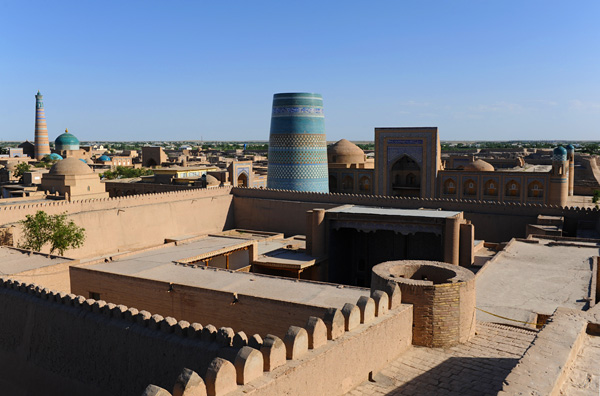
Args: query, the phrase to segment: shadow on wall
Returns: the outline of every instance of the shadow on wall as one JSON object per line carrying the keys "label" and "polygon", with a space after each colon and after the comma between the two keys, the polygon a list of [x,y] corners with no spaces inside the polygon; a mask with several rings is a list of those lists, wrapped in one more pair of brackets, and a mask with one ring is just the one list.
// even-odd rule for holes
{"label": "shadow on wall", "polygon": [[502,389],[504,380],[516,365],[519,359],[513,358],[482,358],[460,357],[451,357],[423,374],[408,381],[387,394],[416,395],[422,396],[443,394],[447,395],[476,396],[497,394]]}

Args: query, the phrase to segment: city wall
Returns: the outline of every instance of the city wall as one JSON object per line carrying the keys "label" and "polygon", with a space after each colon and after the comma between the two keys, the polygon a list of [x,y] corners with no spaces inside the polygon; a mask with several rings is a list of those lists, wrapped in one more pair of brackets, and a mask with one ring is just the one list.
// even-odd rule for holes
{"label": "city wall", "polygon": [[600,210],[588,208],[564,207],[549,205],[450,199],[404,198],[385,196],[331,193],[329,194],[275,190],[233,188],[236,228],[276,229],[287,234],[297,234],[304,226],[299,219],[304,218],[306,210],[317,208],[328,208],[348,204],[393,208],[416,209],[422,208],[464,212],[465,219],[469,220],[475,225],[475,238],[498,242],[507,241],[514,237],[525,237],[527,224],[536,224],[538,214],[561,216],[565,218],[564,230],[568,233],[575,233],[579,221],[597,223],[600,216]]}
{"label": "city wall", "polygon": [[110,197],[127,196],[141,194],[150,194],[174,191],[185,191],[197,189],[199,188],[194,186],[168,184],[148,183],[138,183],[116,182],[106,181],[104,183],[106,188],[106,192],[108,192]]}
{"label": "city wall", "polygon": [[[329,309],[323,317],[311,317],[301,326],[290,326],[282,339],[273,335],[247,335],[228,327],[217,328],[209,324],[191,323],[137,309],[71,294],[60,293],[10,279],[0,279],[0,381],[3,394],[17,395],[76,396],[141,395],[145,390],[180,389],[175,394],[194,394],[223,395],[295,395],[316,394],[343,395],[387,365],[411,346],[412,308],[380,291],[374,299],[363,297],[355,304],[347,303],[343,310]],[[315,378],[327,378],[327,381],[314,381]],[[187,373],[188,380],[177,375]],[[149,394],[171,394],[166,392]]]}
{"label": "city wall", "polygon": [[[132,306],[165,316],[172,316],[191,322],[208,322],[218,327],[229,326],[249,334],[273,334],[283,338],[290,325],[303,326],[311,315],[321,317],[329,307],[296,303],[240,294],[237,295],[237,302],[233,303],[233,293],[218,290],[190,286],[117,274],[108,273],[87,268],[70,267],[71,292],[88,297],[90,292],[99,293],[102,299],[117,304]],[[205,271],[201,267],[196,271]]]}
{"label": "city wall", "polygon": [[35,214],[39,209],[51,214],[67,213],[69,219],[73,220],[77,225],[85,228],[86,239],[82,248],[67,251],[71,258],[95,257],[116,252],[133,250],[164,243],[165,238],[212,233],[234,227],[234,220],[230,188],[203,189],[91,200],[69,201],[50,201],[41,203],[5,206],[0,208],[0,225],[9,226],[14,225],[13,233],[15,244],[21,238],[21,228],[19,221],[25,219],[26,215]]}

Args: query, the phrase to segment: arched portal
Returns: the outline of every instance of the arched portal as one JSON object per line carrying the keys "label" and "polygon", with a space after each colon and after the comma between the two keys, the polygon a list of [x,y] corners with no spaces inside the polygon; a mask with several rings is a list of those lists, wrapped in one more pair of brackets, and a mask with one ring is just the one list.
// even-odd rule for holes
{"label": "arched portal", "polygon": [[247,173],[241,172],[237,179],[237,187],[248,187],[248,176],[245,174]]}
{"label": "arched portal", "polygon": [[402,196],[421,197],[421,169],[415,160],[405,154],[393,164],[390,173],[391,195],[398,196]]}

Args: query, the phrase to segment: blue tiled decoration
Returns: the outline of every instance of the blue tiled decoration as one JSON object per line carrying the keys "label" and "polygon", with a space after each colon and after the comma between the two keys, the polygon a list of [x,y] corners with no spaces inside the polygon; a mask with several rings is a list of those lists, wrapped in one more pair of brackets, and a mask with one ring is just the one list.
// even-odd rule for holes
{"label": "blue tiled decoration", "polygon": [[301,191],[321,192],[325,193],[329,192],[327,154],[322,95],[313,93],[282,93],[274,95],[270,132],[268,172],[267,184],[268,188]]}

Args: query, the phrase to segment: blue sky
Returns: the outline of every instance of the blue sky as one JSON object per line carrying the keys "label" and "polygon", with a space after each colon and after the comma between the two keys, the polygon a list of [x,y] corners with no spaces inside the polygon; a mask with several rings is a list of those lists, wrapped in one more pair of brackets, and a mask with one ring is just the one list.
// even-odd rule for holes
{"label": "blue sky", "polygon": [[438,126],[442,140],[579,139],[600,140],[600,2],[510,1],[306,1],[302,2],[260,1],[16,1],[0,1],[0,140],[33,140],[35,96],[38,88],[44,96],[49,133],[51,140],[67,128],[82,140],[268,140],[272,94],[278,92],[318,92],[324,96],[327,139],[372,140],[374,126]]}

